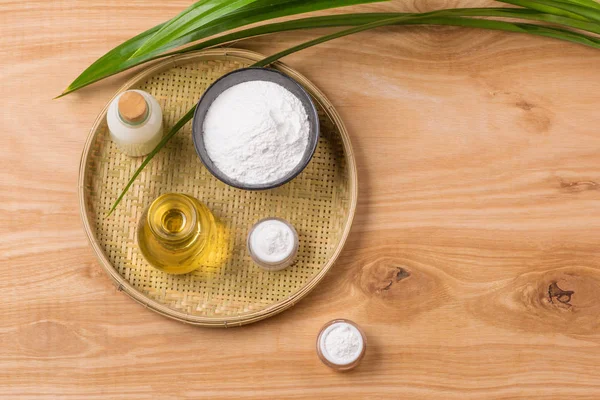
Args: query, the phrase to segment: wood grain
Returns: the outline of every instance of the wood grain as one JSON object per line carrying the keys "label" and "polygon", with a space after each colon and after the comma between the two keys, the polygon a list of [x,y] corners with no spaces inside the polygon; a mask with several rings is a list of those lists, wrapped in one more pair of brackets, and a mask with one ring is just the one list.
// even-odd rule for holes
{"label": "wood grain", "polygon": [[[0,74],[3,90],[1,119],[4,143],[0,148],[0,289],[0,397],[9,399],[276,398],[545,399],[600,399],[600,255],[600,162],[597,155],[600,146],[598,102],[600,52],[576,45],[514,34],[438,27],[387,28],[333,41],[289,57],[284,60],[317,84],[334,103],[347,124],[358,158],[360,187],[359,208],[351,236],[341,258],[320,286],[291,310],[265,321],[239,329],[209,330],[189,326],[155,315],[117,291],[95,261],[86,241],[77,210],[76,184],[79,159],[88,130],[100,109],[129,74],[121,75],[59,100],[51,101],[80,71],[112,46],[182,10],[190,1],[5,1],[0,1]],[[336,374],[319,363],[313,346],[319,329],[328,319],[347,317],[362,325],[369,339],[369,351],[360,367],[349,374]],[[315,35],[308,32],[295,32],[238,43],[240,47],[269,54]],[[470,1],[401,1],[358,9],[426,10],[452,6],[479,6],[493,3]]]}

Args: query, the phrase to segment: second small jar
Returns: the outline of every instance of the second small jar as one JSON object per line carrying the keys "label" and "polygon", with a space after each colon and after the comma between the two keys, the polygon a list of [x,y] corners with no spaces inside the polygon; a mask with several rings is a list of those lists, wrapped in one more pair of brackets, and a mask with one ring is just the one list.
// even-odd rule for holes
{"label": "second small jar", "polygon": [[250,254],[254,262],[261,267],[268,270],[277,271],[286,268],[292,264],[297,253],[299,244],[297,232],[291,224],[284,220],[279,218],[267,218],[257,222],[251,229],[248,235],[247,246]]}
{"label": "second small jar", "polygon": [[366,351],[366,337],[361,329],[354,322],[344,319],[337,319],[329,322],[323,326],[317,338],[317,353],[319,357],[324,364],[337,371],[346,371],[355,368],[360,362],[364,356]]}

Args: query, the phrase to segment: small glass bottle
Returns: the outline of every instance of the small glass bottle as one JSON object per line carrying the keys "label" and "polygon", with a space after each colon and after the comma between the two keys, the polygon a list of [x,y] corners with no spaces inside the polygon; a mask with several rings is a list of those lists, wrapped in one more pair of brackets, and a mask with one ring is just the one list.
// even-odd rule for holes
{"label": "small glass bottle", "polygon": [[111,138],[122,152],[130,156],[142,156],[151,152],[161,140],[163,135],[163,119],[161,107],[155,98],[148,93],[140,90],[130,90],[122,93],[115,98],[109,106],[107,113],[107,122]]}
{"label": "small glass bottle", "polygon": [[247,247],[251,257],[255,263],[266,270],[275,271],[281,270],[291,265],[298,251],[299,243],[297,232],[291,224],[284,220],[279,218],[267,218],[259,221],[250,229],[247,240]]}
{"label": "small glass bottle", "polygon": [[199,268],[215,248],[217,240],[217,228],[214,216],[206,206],[193,197],[176,193],[170,193],[162,195],[155,199],[143,214],[138,226],[137,237],[139,247],[145,259],[153,266],[162,271],[173,274],[184,274]]}
{"label": "small glass bottle", "polygon": [[[329,322],[324,325],[318,335],[316,346],[319,359],[327,366],[337,371],[346,371],[355,368],[362,360],[366,352],[367,343],[365,335],[358,325],[351,321],[346,319],[337,319]],[[341,357],[330,348],[337,345],[337,350],[341,353],[343,357]]]}

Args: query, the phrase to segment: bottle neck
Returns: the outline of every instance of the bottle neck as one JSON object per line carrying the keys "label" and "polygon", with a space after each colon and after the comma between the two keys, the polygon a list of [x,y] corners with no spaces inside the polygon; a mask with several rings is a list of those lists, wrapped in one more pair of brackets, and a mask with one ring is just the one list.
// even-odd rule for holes
{"label": "bottle neck", "polygon": [[158,240],[167,244],[181,244],[192,239],[196,236],[198,228],[198,217],[197,212],[192,202],[187,196],[180,194],[166,194],[157,198],[151,205],[148,211],[148,225],[152,233]]}

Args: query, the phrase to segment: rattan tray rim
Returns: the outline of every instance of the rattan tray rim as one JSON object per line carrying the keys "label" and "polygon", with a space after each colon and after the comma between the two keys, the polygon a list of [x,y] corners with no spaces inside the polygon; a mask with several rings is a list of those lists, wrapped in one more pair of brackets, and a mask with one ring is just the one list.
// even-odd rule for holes
{"label": "rattan tray rim", "polygon": [[189,324],[208,327],[224,327],[246,325],[273,316],[293,306],[316,286],[337,260],[350,232],[356,209],[358,193],[357,171],[354,153],[348,133],[342,120],[329,100],[317,87],[301,74],[280,62],[275,62],[273,66],[291,76],[305,87],[337,127],[342,140],[348,171],[350,202],[347,220],[339,242],[331,257],[322,269],[302,288],[285,299],[266,308],[239,316],[222,318],[194,316],[170,308],[148,297],[133,287],[115,268],[104,253],[88,220],[88,209],[85,199],[85,173],[88,156],[99,127],[105,117],[109,105],[118,94],[134,85],[143,79],[179,63],[195,59],[205,59],[225,57],[239,58],[245,61],[258,61],[266,56],[259,53],[247,50],[230,48],[217,48],[168,57],[135,75],[119,88],[107,103],[97,117],[87,137],[80,161],[78,184],[78,193],[80,214],[85,232],[96,257],[115,285],[118,291],[122,291],[138,303],[161,315]]}

